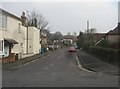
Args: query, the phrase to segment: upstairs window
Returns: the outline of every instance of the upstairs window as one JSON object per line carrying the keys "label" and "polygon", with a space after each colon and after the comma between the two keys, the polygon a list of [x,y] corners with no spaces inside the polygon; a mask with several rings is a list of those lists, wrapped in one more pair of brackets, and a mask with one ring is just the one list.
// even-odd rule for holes
{"label": "upstairs window", "polygon": [[0,15],[0,28],[5,29],[7,28],[7,16],[3,15]]}
{"label": "upstairs window", "polygon": [[0,28],[2,28],[2,17],[0,13]]}

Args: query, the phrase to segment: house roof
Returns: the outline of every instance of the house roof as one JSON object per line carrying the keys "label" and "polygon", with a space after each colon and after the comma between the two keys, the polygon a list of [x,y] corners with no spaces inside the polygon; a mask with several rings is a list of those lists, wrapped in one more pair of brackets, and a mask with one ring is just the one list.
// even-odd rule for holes
{"label": "house roof", "polygon": [[17,44],[19,43],[13,39],[8,38],[4,38],[4,40],[8,42],[14,44],[12,43]]}
{"label": "house roof", "polygon": [[41,33],[41,37],[43,38],[47,38],[46,34]]}
{"label": "house roof", "polygon": [[7,11],[2,9],[3,8],[0,8],[0,12],[4,13],[20,21],[22,21],[21,18],[18,17],[11,13]]}
{"label": "house roof", "polygon": [[66,35],[62,38],[65,39],[73,39],[73,35]]}
{"label": "house roof", "polygon": [[119,33],[120,29],[120,26],[119,28],[120,24],[119,22],[118,25],[115,29],[109,31],[106,35],[120,35],[120,31]]}
{"label": "house roof", "polygon": [[70,35],[66,35],[62,38],[65,39],[70,39],[74,41],[78,40],[77,39],[77,36]]}
{"label": "house roof", "polygon": [[95,33],[94,36],[94,41],[97,41],[104,37],[106,33]]}
{"label": "house roof", "polygon": [[100,37],[102,38],[98,39],[99,40],[95,42],[97,42],[108,35],[120,35],[120,31],[119,33],[120,29],[120,23],[118,23],[118,25],[115,29],[111,30],[107,33]]}

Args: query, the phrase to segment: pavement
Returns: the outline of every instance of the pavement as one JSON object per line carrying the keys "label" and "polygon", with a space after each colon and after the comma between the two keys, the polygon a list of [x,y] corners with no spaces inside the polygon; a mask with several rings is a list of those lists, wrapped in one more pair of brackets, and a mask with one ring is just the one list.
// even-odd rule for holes
{"label": "pavement", "polygon": [[92,71],[101,73],[113,75],[120,76],[120,75],[117,74],[119,74],[118,71],[118,66],[113,65],[109,63],[102,61],[94,56],[82,51],[83,50],[77,50],[77,52],[76,52],[79,58],[79,60],[82,66],[83,67]]}
{"label": "pavement", "polygon": [[16,67],[20,67],[20,66],[28,64],[30,62],[36,61],[36,59],[41,58],[51,53],[53,51],[49,51],[47,52],[38,54],[28,57],[18,60],[14,60],[16,61],[10,63],[6,63],[2,64],[2,69],[4,70]]}
{"label": "pavement", "polygon": [[[64,48],[54,51],[47,55],[43,57],[35,59],[37,61],[30,62],[25,65],[24,65],[7,70],[3,70],[2,73],[2,86],[4,87],[118,87],[118,76],[102,74],[101,73],[86,71],[88,70],[83,70],[78,67],[77,58],[78,60],[76,53],[72,53],[68,52],[69,48]],[[90,88],[92,89],[94,88]]]}

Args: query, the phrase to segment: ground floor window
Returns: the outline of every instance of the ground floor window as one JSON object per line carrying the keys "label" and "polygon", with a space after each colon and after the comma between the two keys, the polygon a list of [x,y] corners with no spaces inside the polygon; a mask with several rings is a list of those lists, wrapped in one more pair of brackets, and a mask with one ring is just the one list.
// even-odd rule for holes
{"label": "ground floor window", "polygon": [[4,49],[3,51],[4,46],[3,48],[4,45],[3,42],[4,44],[3,40],[0,40],[0,58],[2,58],[3,54]]}
{"label": "ground floor window", "polygon": [[0,51],[3,51],[3,41],[0,41]]}

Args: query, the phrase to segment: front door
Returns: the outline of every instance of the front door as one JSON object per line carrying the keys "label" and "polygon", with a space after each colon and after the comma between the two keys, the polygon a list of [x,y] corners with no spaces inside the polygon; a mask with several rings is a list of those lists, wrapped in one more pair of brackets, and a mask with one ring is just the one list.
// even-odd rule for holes
{"label": "front door", "polygon": [[4,57],[8,57],[9,55],[9,46],[4,46]]}

